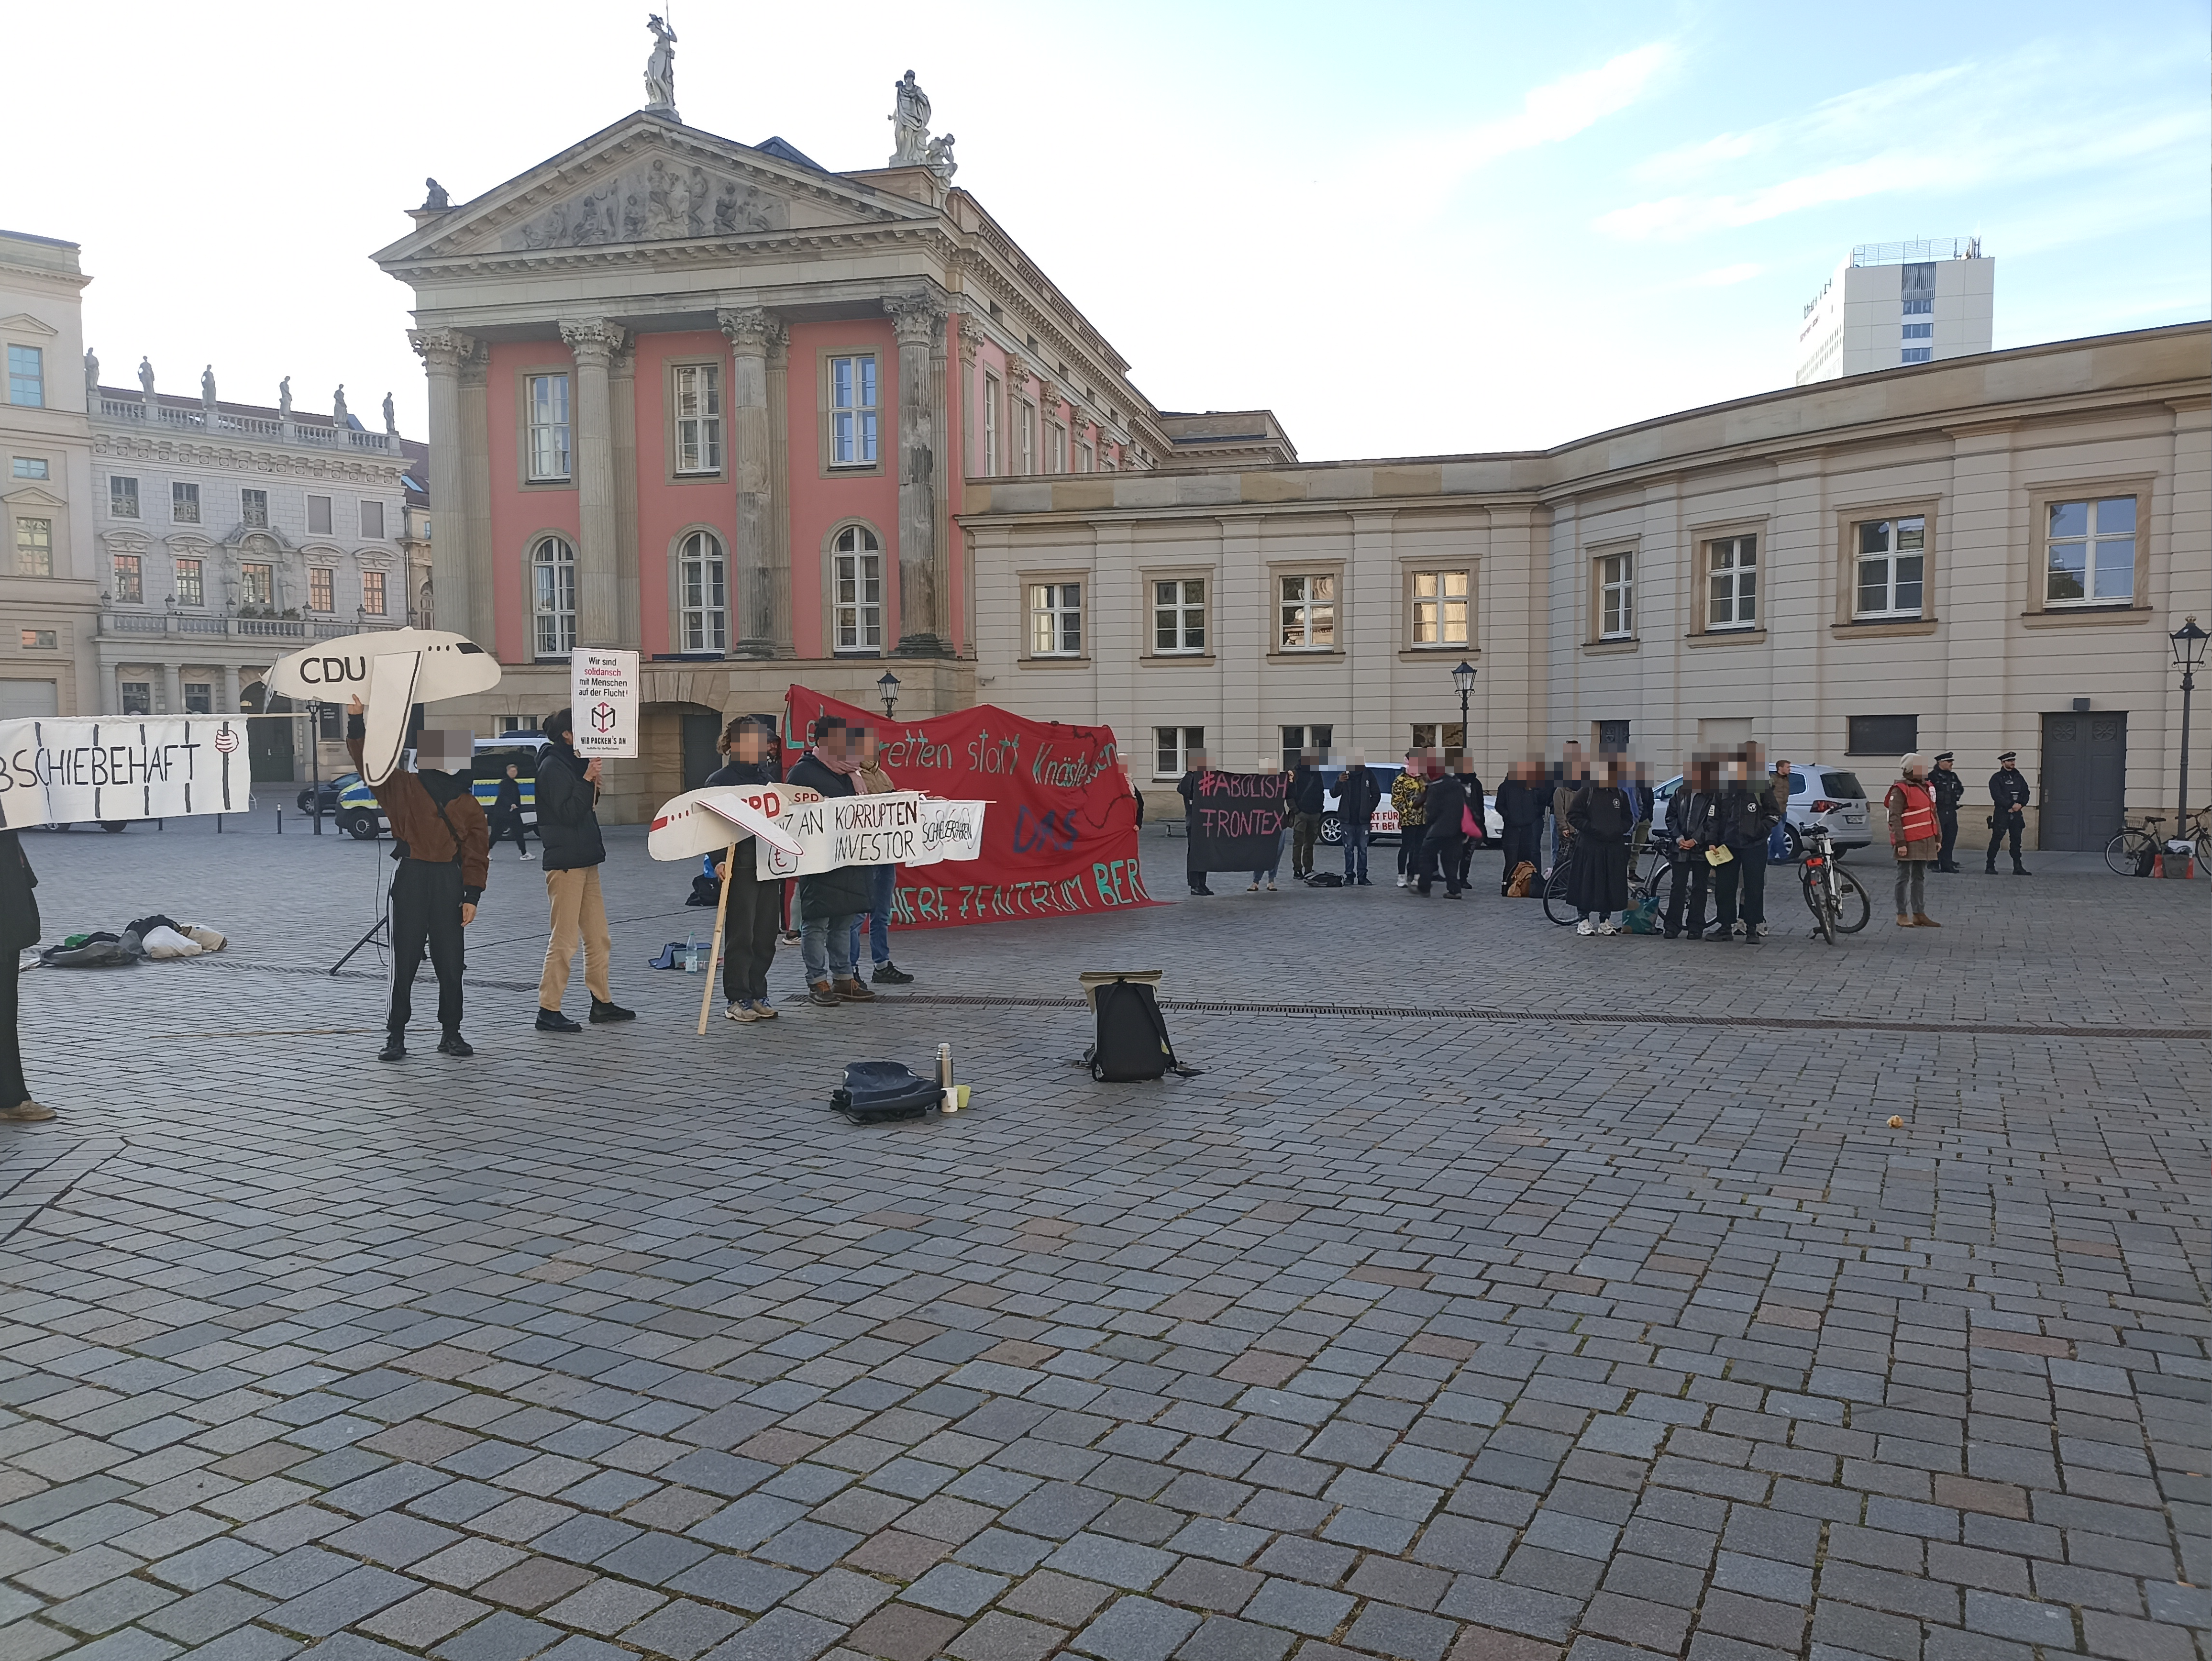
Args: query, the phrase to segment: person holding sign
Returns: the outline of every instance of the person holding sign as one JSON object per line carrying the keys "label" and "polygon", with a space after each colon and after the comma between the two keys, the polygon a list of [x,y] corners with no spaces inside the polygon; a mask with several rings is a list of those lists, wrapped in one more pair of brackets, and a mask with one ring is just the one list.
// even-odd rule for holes
{"label": "person holding sign", "polygon": [[[713,871],[726,886],[723,977],[726,1019],[739,1023],[777,1019],[779,1013],[771,1004],[766,978],[775,955],[783,885],[780,879],[758,876],[756,849],[749,843],[738,846],[734,861],[715,858]],[[705,781],[708,786],[763,786],[778,782],[769,757],[775,729],[760,717],[747,715],[729,723],[718,745],[725,764]]]}
{"label": "person holding sign", "polygon": [[[472,922],[488,878],[489,837],[485,814],[472,794],[470,773],[472,733],[424,729],[416,738],[416,770],[396,770],[373,789],[394,836],[393,858],[398,861],[389,891],[392,945],[392,972],[386,1042],[377,1059],[394,1062],[405,1057],[404,1032],[411,1017],[411,988],[427,947],[438,982],[439,1053],[460,1058],[475,1053],[461,1035],[464,928]],[[363,701],[357,695],[349,699],[346,744],[356,770],[364,770],[366,733]]]}
{"label": "person holding sign", "polygon": [[635,1019],[635,1012],[614,1004],[608,977],[611,945],[598,870],[606,856],[595,812],[599,790],[600,763],[582,763],[573,745],[574,725],[571,710],[563,709],[549,716],[541,729],[550,742],[539,759],[536,784],[538,829],[550,911],[550,937],[541,980],[536,1028],[539,1031],[572,1033],[583,1030],[560,1008],[580,940],[592,1002],[589,1018],[592,1025]]}
{"label": "person holding sign", "polygon": [[16,960],[21,951],[37,943],[43,928],[33,891],[37,880],[14,829],[0,830],[0,945],[7,954],[0,963],[0,1121],[28,1123],[52,1119],[53,1110],[32,1099],[23,1073],[18,1036],[19,977]]}
{"label": "person holding sign", "polygon": [[[811,1003],[821,1007],[872,1001],[875,995],[852,961],[851,942],[854,924],[872,902],[868,867],[845,866],[799,878],[799,895],[803,916],[802,957]],[[827,800],[859,795],[854,776],[861,765],[857,745],[843,717],[829,715],[815,722],[813,745],[792,770],[788,782],[813,789]]]}

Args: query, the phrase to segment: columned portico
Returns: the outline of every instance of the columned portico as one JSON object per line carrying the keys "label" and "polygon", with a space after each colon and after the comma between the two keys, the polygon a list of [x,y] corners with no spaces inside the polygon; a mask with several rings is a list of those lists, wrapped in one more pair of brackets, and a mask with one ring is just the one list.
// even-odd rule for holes
{"label": "columned portico", "polygon": [[933,657],[948,654],[939,623],[939,574],[936,568],[937,497],[934,453],[942,413],[934,390],[933,360],[946,313],[936,295],[921,293],[885,300],[885,308],[892,319],[898,354],[898,508],[899,636],[896,655]]}
{"label": "columned portico", "polygon": [[611,381],[611,362],[623,339],[623,329],[603,317],[560,320],[559,330],[574,360],[576,374],[573,461],[577,494],[579,531],[576,628],[579,646],[610,648],[619,644],[621,611]]}

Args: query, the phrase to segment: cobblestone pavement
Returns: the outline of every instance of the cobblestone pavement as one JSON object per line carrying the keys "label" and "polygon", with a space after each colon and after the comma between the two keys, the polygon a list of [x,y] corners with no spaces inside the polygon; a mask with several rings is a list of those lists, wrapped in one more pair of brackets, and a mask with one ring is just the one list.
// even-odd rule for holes
{"label": "cobblestone pavement", "polygon": [[[1930,879],[1942,932],[1873,925],[1831,950],[1781,882],[1764,946],[1578,939],[1489,889],[1457,905],[1376,889],[1180,898],[1180,843],[1146,843],[1158,909],[898,937],[916,984],[878,1003],[691,1035],[700,981],[641,966],[702,916],[674,907],[689,873],[647,862],[635,831],[612,835],[617,992],[643,1019],[563,1038],[529,1031],[544,904],[536,867],[502,860],[471,940],[472,1061],[372,1062],[382,1006],[373,953],[320,974],[373,917],[380,849],[236,824],[27,837],[51,937],[161,910],[234,935],[222,958],[22,982],[32,1080],[59,1119],[0,1130],[0,1661],[166,1657],[725,1661],[1033,1661],[1062,1650],[1107,1661],[2205,1661],[2212,1585],[2203,891],[2095,875]],[[1068,1064],[1088,1037],[1073,977],[1089,967],[1163,968],[1175,1043],[1200,1076],[1103,1086]],[[977,1094],[968,1115],[860,1129],[823,1105],[844,1060],[927,1057],[946,1038]]]}

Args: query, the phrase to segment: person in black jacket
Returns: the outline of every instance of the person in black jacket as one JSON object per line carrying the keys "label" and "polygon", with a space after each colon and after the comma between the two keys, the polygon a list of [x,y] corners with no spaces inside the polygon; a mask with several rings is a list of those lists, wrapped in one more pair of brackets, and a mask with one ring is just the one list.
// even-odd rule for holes
{"label": "person in black jacket", "polygon": [[1205,775],[1209,770],[1204,750],[1193,750],[1188,753],[1188,767],[1175,788],[1184,802],[1187,849],[1187,881],[1189,893],[1200,897],[1212,897],[1214,891],[1209,887],[1207,870],[1200,865],[1197,838],[1191,834],[1196,824],[1196,804]]}
{"label": "person in black jacket", "polygon": [[1936,870],[1957,873],[1960,869],[1954,856],[1959,831],[1958,812],[1966,791],[1965,781],[1955,772],[1954,752],[1946,751],[1936,755],[1935,770],[1929,779],[1935,794],[1941,840]]}
{"label": "person in black jacket", "polygon": [[[1671,869],[1670,890],[1663,922],[1664,937],[1704,940],[1711,867],[1705,855],[1717,837],[1715,782],[1716,767],[1711,757],[1702,753],[1693,757],[1688,774],[1668,801],[1663,837]],[[1689,910],[1686,929],[1684,910],[1686,888]]]}
{"label": "person in black jacket", "polygon": [[[777,1019],[779,1012],[772,1007],[766,978],[775,954],[781,914],[781,879],[758,876],[755,847],[749,842],[737,846],[734,870],[727,859],[715,859],[714,874],[728,886],[724,914],[723,985],[726,1019],[742,1023]],[[777,782],[769,757],[775,730],[763,718],[748,715],[729,723],[718,745],[725,764],[705,781],[708,786],[762,786]]]}
{"label": "person in black jacket", "polygon": [[1342,829],[1345,866],[1344,877],[1346,885],[1370,885],[1368,858],[1373,818],[1381,800],[1381,784],[1365,765],[1364,751],[1355,750],[1337,785],[1338,814]]}
{"label": "person in black jacket", "polygon": [[538,819],[550,911],[550,939],[542,974],[536,1025],[539,1031],[572,1033],[583,1029],[562,1013],[561,1007],[580,939],[593,1025],[635,1019],[635,1013],[613,1002],[608,973],[611,947],[599,872],[606,855],[595,813],[601,771],[598,759],[584,764],[573,749],[572,711],[563,708],[547,718],[542,729],[549,742],[540,756],[536,782]]}
{"label": "person in black jacket", "polygon": [[1577,934],[1615,935],[1622,931],[1612,921],[1612,914],[1628,906],[1629,840],[1635,824],[1635,804],[1621,784],[1620,757],[1607,754],[1601,758],[1599,776],[1583,784],[1572,796],[1566,812],[1574,849],[1569,895],[1577,911]]}
{"label": "person in black jacket", "polygon": [[495,803],[489,817],[491,848],[495,848],[511,833],[520,849],[520,859],[528,861],[533,857],[527,846],[521,800],[519,764],[509,763],[498,783]]}
{"label": "person in black jacket", "polygon": [[1292,873],[1294,879],[1302,879],[1312,873],[1314,852],[1324,806],[1325,785],[1317,749],[1310,746],[1304,749],[1291,774],[1288,788],[1288,806],[1292,817]]}
{"label": "person in black jacket", "polygon": [[21,952],[38,942],[43,928],[34,894],[37,879],[14,830],[0,830],[0,951],[5,953],[0,959],[0,1121],[27,1123],[53,1119],[53,1110],[33,1099],[23,1073],[18,1033],[19,994],[18,958]]}
{"label": "person in black jacket", "polygon": [[1474,835],[1463,835],[1459,847],[1457,875],[1462,890],[1468,886],[1473,858],[1478,848],[1488,846],[1488,838],[1484,787],[1474,769],[1472,755],[1463,751],[1456,764],[1457,776],[1465,794],[1467,813],[1462,816],[1462,828],[1470,816],[1476,828]]}
{"label": "person in black jacket", "polygon": [[1428,784],[1424,800],[1425,824],[1414,889],[1423,898],[1430,896],[1433,879],[1441,874],[1446,885],[1446,898],[1462,898],[1461,849],[1465,839],[1462,815],[1468,804],[1467,779],[1461,774],[1440,771]]}
{"label": "person in black jacket", "polygon": [[[799,902],[804,918],[801,946],[811,1002],[823,1007],[873,1001],[875,995],[852,963],[851,940],[856,919],[868,911],[873,900],[868,866],[851,865],[799,878]],[[792,770],[788,783],[817,791],[825,800],[858,795],[854,776],[860,766],[860,745],[842,717],[823,716],[815,724],[813,745]]]}
{"label": "person in black jacket", "polygon": [[[1550,799],[1540,758],[1529,755],[1511,768],[1497,794],[1496,806],[1503,824],[1503,862],[1500,893],[1506,895],[1515,870],[1523,862],[1540,869],[1541,830]],[[1540,895],[1543,885],[1540,879],[1532,883],[1532,891]]]}
{"label": "person in black jacket", "polygon": [[1718,867],[1716,879],[1717,927],[1723,940],[1733,936],[1739,927],[1747,944],[1759,944],[1765,929],[1764,882],[1767,867],[1767,843],[1778,820],[1771,789],[1753,788],[1741,755],[1731,760],[1714,810],[1717,820],[1715,844],[1727,848],[1732,857]]}
{"label": "person in black jacket", "polygon": [[2016,766],[2016,751],[2008,751],[1999,756],[1999,770],[1990,779],[1989,788],[1994,810],[1990,820],[1992,834],[1987,849],[1986,873],[1996,874],[1999,848],[2009,838],[2013,874],[2031,875],[2022,862],[2021,847],[2025,820],[2024,811],[2033,797],[2027,782]]}

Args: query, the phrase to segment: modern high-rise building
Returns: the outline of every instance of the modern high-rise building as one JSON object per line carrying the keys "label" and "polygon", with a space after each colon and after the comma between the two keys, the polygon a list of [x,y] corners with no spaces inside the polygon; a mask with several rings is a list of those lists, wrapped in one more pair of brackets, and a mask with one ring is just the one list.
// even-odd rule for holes
{"label": "modern high-rise building", "polygon": [[1862,245],[1854,248],[1804,309],[1798,341],[1796,385],[1991,350],[1993,331],[1994,260],[1983,255],[1979,238]]}

